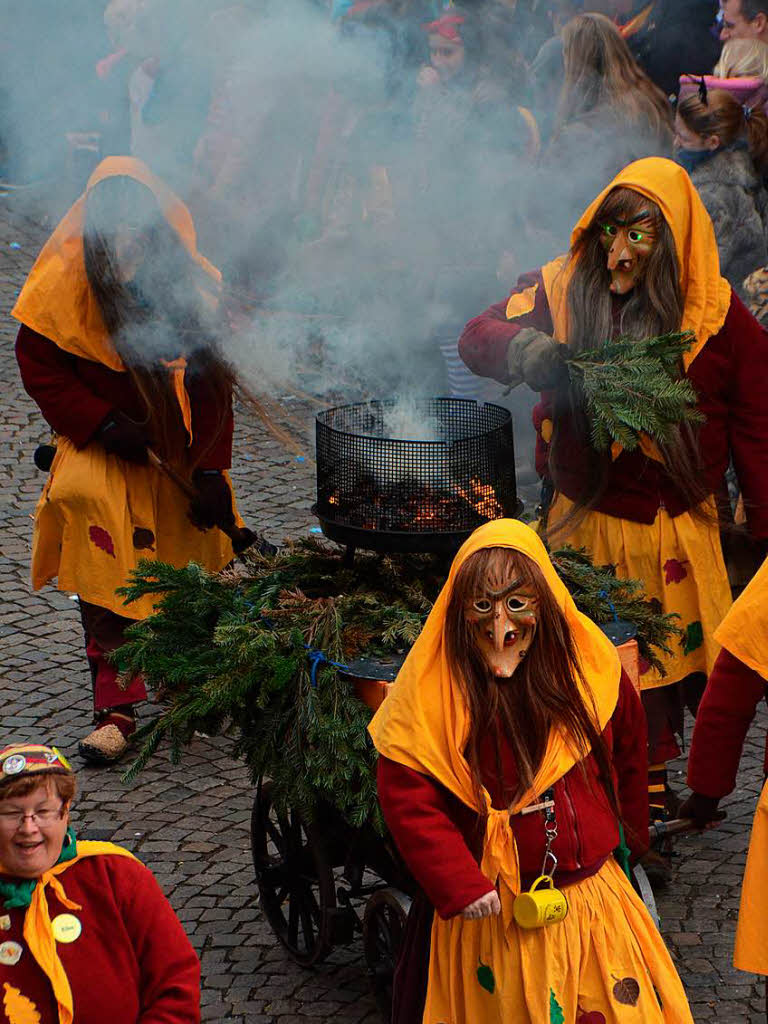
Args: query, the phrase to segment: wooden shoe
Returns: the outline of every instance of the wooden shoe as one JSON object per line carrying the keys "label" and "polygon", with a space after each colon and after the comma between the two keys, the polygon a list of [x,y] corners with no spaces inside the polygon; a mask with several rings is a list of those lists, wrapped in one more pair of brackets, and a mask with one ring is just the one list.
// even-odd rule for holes
{"label": "wooden shoe", "polygon": [[135,718],[131,715],[114,712],[110,712],[87,737],[80,741],[78,750],[81,756],[90,763],[103,765],[115,763],[121,759],[128,749],[131,736],[135,729]]}

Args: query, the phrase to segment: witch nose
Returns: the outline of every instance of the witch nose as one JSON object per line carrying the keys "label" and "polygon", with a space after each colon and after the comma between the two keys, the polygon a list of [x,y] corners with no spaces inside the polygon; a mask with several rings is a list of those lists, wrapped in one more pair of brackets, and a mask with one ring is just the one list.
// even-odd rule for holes
{"label": "witch nose", "polygon": [[494,647],[497,652],[503,652],[505,648],[505,638],[510,626],[503,615],[498,614],[494,617],[493,628],[493,638]]}
{"label": "witch nose", "polygon": [[632,255],[626,243],[623,239],[616,239],[609,252],[608,257],[608,267],[609,271],[615,270],[620,262],[632,259]]}

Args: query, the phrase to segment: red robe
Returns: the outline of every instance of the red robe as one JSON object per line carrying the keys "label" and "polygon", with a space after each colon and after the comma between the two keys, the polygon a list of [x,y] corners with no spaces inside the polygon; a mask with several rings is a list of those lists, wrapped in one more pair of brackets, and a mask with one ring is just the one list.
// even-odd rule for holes
{"label": "red robe", "polygon": [[[75,914],[82,926],[81,935],[72,943],[57,943],[57,949],[73,993],[75,1024],[197,1024],[200,1020],[200,964],[183,928],[151,872],[139,862],[125,857],[101,855],[82,859],[58,876],[69,900],[76,902],[83,909],[73,910],[60,903],[50,885],[46,891],[51,920],[61,913]],[[42,1024],[58,1024],[59,1017],[50,982],[28,951],[22,932],[26,909],[4,910],[0,905],[0,916],[9,915],[11,929],[0,931],[0,942],[14,941],[22,947],[22,956],[15,965],[0,965],[0,1024],[15,1024],[8,1008],[3,1009],[9,986],[33,1003]]]}
{"label": "red robe", "polygon": [[[723,328],[705,344],[686,374],[699,396],[699,408],[706,418],[698,432],[698,445],[703,464],[706,484],[711,493],[718,493],[729,461],[732,456],[744,500],[750,533],[757,538],[768,538],[768,404],[765,400],[763,368],[768,364],[768,334],[734,293]],[[664,465],[637,450],[623,453],[611,464],[607,486],[594,508],[601,513],[641,523],[653,523],[660,508],[665,508],[672,517],[688,510],[688,505]],[[540,271],[521,276],[515,293],[538,283],[533,311],[509,321],[506,317],[507,301],[492,306],[467,324],[459,342],[459,353],[472,372],[505,382],[507,378],[506,355],[509,344],[523,328],[535,328],[551,335],[553,325]],[[573,500],[580,498],[585,468],[583,449],[567,421],[559,421],[562,437],[558,475],[564,495]],[[549,447],[542,433],[542,423],[552,417],[552,394],[545,392],[533,415],[537,434],[536,464],[539,475],[548,476]]]}

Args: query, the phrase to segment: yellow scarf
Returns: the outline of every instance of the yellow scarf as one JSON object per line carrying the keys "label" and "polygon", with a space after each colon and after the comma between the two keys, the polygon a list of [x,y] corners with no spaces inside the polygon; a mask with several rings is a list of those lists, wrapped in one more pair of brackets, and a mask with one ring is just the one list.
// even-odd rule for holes
{"label": "yellow scarf", "polygon": [[[70,985],[57,951],[45,889],[50,886],[62,904],[72,910],[81,910],[81,906],[68,898],[59,876],[83,858],[100,855],[114,855],[137,859],[129,851],[109,842],[91,841],[77,841],[77,855],[71,859],[55,865],[41,875],[34,889],[31,902],[24,919],[23,936],[31,954],[50,982],[57,1002],[59,1018],[59,1024],[73,1024],[74,1018],[73,998]],[[0,863],[0,873],[9,874]]]}
{"label": "yellow scarf", "polygon": [[[596,727],[602,732],[612,715],[617,702],[621,667],[615,648],[595,623],[579,612],[553,566],[541,540],[533,530],[517,520],[503,519],[488,523],[475,531],[458,552],[447,580],[420,635],[409,654],[388,697],[374,717],[368,729],[381,755],[435,779],[475,812],[487,817],[481,869],[490,881],[499,885],[505,925],[512,924],[512,903],[521,886],[516,844],[508,817],[537,798],[563,776],[587,753],[576,751],[568,736],[557,730],[551,732],[544,757],[531,789],[512,809],[493,809],[489,792],[483,789],[483,806],[477,804],[470,768],[463,752],[469,730],[468,710],[458,687],[453,682],[443,639],[445,619],[457,572],[469,557],[481,549],[495,547],[514,548],[536,561],[571,628],[588,692],[583,695],[588,709],[594,703],[597,714]],[[436,926],[450,930],[452,922],[437,921]]]}

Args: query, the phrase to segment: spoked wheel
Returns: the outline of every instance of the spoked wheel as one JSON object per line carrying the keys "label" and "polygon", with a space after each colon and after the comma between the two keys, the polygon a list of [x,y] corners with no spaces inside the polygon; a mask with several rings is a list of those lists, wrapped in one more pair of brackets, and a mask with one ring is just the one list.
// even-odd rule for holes
{"label": "spoked wheel", "polygon": [[653,890],[647,874],[642,864],[638,863],[632,868],[633,880],[632,878],[633,886],[645,905],[651,916],[657,928],[660,928],[660,919]]}
{"label": "spoked wheel", "polygon": [[333,913],[336,903],[333,871],[316,828],[305,823],[297,811],[278,812],[272,802],[271,783],[259,782],[251,816],[251,841],[254,864],[262,909],[276,936],[297,963],[307,966],[320,962],[332,948],[331,932]]}
{"label": "spoked wheel", "polygon": [[364,953],[371,985],[375,999],[386,1020],[390,1020],[392,1007],[393,979],[412,899],[396,888],[384,888],[374,893],[366,904],[363,919],[363,939]]}

